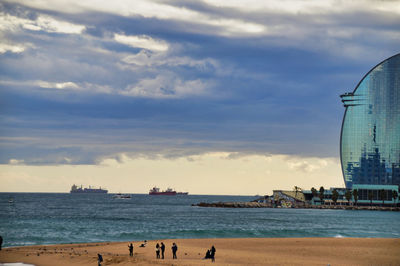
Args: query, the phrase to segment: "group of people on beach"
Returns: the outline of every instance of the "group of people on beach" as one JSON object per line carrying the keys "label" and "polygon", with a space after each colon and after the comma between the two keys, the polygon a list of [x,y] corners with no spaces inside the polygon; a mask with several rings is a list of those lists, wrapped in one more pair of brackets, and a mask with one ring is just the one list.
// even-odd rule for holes
{"label": "group of people on beach", "polygon": [[158,242],[156,245],[156,258],[159,259],[160,259],[160,252],[161,254],[161,259],[164,259],[165,246],[163,242],[161,242],[161,246]]}
{"label": "group of people on beach", "polygon": [[[156,244],[156,258],[159,259],[163,259],[166,257],[164,256],[165,250],[165,245],[162,241],[161,244],[157,243]],[[177,243],[173,243],[171,248],[172,250],[173,259],[177,259],[177,255],[176,255],[178,248],[176,244]],[[133,255],[133,245],[131,242],[129,246],[128,244],[129,254],[129,256],[132,257]],[[146,240],[138,247],[145,247],[147,243],[147,240]],[[215,251],[214,252],[215,254]]]}
{"label": "group of people on beach", "polygon": [[[165,245],[162,241],[160,245],[157,241],[155,249],[156,253],[156,258],[159,259],[164,259],[165,247]],[[215,262],[215,256],[216,250],[214,246],[211,247],[211,248],[207,250],[205,257],[202,259],[211,259],[212,262]],[[177,259],[177,254],[178,246],[174,243],[173,243],[171,248],[172,252],[172,257],[173,259]],[[132,257],[133,255],[133,250],[134,246],[131,242],[128,246],[129,252],[129,256]],[[103,258],[101,254],[98,254],[98,266],[101,266],[102,261],[103,263]],[[140,247],[146,247],[147,241],[145,240],[146,241],[139,246]]]}
{"label": "group of people on beach", "polygon": [[[159,259],[164,259],[165,246],[163,242],[162,241],[160,245],[157,241],[155,250],[156,252],[156,258]],[[214,246],[212,246],[208,251],[207,249],[206,255],[204,259],[211,259],[213,263],[214,261],[215,263],[215,256],[216,250]],[[177,259],[177,255],[176,255],[178,248],[176,244],[177,243],[173,243],[171,248],[172,250],[173,259]],[[161,253],[161,258],[160,256]]]}
{"label": "group of people on beach", "polygon": [[[156,243],[156,250],[155,248],[156,254],[156,258],[159,259],[164,259],[165,246],[163,242],[160,243],[162,244]],[[171,249],[172,251],[173,259],[177,259],[177,255],[176,255],[178,248],[176,244],[177,243],[173,243]],[[161,258],[160,256],[161,253]]]}
{"label": "group of people on beach", "polygon": [[211,259],[212,262],[215,262],[215,256],[216,250],[214,246],[212,246],[209,250],[208,249],[204,258],[205,259]]}

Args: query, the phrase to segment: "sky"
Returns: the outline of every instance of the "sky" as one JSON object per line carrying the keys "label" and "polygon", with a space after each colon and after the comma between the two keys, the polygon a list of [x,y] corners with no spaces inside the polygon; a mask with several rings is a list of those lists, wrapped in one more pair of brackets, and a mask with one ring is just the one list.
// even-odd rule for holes
{"label": "sky", "polygon": [[271,194],[274,189],[344,186],[340,163],[339,146],[341,125],[344,111],[339,95],[353,90],[365,74],[378,63],[400,51],[400,5],[398,1],[283,0],[271,1],[247,0],[193,1],[121,0],[105,1],[83,0],[2,0],[0,4],[0,192],[68,192],[72,184],[106,187],[111,192],[146,193],[153,186],[170,187],[193,194],[223,194],[240,195]]}

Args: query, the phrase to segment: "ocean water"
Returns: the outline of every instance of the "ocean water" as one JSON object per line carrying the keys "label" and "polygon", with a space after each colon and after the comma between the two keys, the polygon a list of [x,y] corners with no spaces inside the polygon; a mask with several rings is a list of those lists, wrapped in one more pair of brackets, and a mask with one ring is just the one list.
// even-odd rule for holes
{"label": "ocean water", "polygon": [[[400,212],[341,210],[287,209],[270,208],[252,209],[210,208],[194,207],[190,204],[202,202],[235,201],[249,201],[257,197],[233,196],[206,196],[202,195],[170,196],[132,195],[132,199],[113,199],[111,194],[85,194],[13,193],[0,193],[0,235],[4,238],[3,246],[15,246],[45,244],[111,241],[141,241],[145,239],[198,238],[273,237],[367,237],[400,238]],[[14,198],[14,203],[8,203],[10,197]]]}

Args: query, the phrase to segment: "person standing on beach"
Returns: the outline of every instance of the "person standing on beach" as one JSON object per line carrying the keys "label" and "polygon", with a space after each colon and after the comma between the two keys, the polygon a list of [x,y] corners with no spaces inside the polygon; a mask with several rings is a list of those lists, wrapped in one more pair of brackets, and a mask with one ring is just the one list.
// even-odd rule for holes
{"label": "person standing on beach", "polygon": [[158,242],[156,245],[156,258],[159,259],[160,259],[160,246]]}
{"label": "person standing on beach", "polygon": [[133,255],[133,245],[131,242],[130,245],[128,245],[129,250],[131,258]]}
{"label": "person standing on beach", "polygon": [[161,258],[164,259],[164,256],[165,246],[163,242],[161,242]]}
{"label": "person standing on beach", "polygon": [[215,256],[216,250],[214,246],[212,246],[210,252],[210,254],[212,262],[215,262]]}
{"label": "person standing on beach", "polygon": [[101,266],[101,264],[103,261],[102,255],[100,254],[98,254],[98,266]]}
{"label": "person standing on beach", "polygon": [[2,248],[3,239],[2,236],[0,236],[0,251]]}
{"label": "person standing on beach", "polygon": [[177,245],[174,243],[172,245],[172,249],[171,247],[173,255],[173,259],[177,259],[176,253],[178,249]]}

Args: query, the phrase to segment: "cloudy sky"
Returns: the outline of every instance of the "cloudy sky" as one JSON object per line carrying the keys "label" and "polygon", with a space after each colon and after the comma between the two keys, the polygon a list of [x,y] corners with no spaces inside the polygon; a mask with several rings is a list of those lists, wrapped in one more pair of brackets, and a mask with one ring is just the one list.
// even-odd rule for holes
{"label": "cloudy sky", "polygon": [[364,74],[381,61],[399,52],[400,42],[400,5],[398,1],[311,1],[208,0],[198,1],[117,0],[109,1],[79,0],[2,0],[0,4],[0,191],[14,191],[67,192],[73,183],[106,187],[112,192],[127,192],[144,193],[155,184],[163,188],[170,186],[196,194],[264,194],[280,188],[290,189],[295,185],[308,189],[312,186],[343,186],[339,155],[340,128],[344,110],[338,95],[353,90]]}

